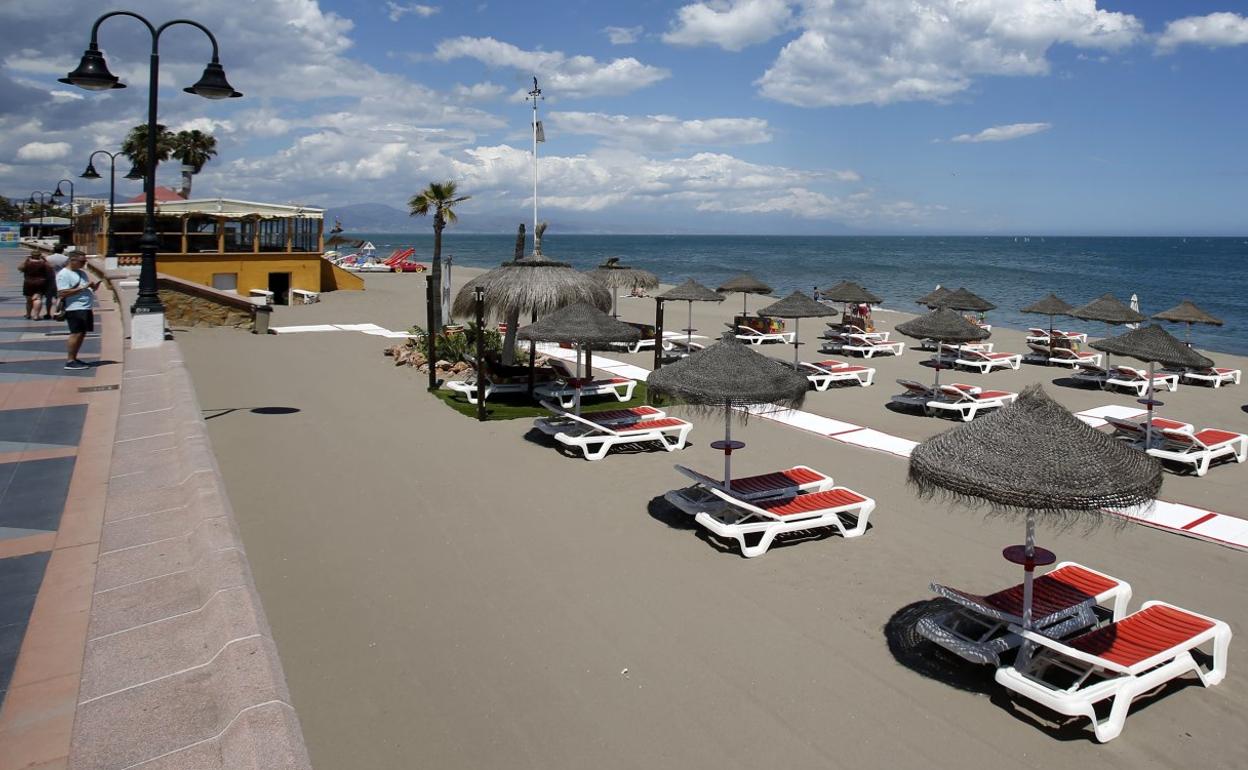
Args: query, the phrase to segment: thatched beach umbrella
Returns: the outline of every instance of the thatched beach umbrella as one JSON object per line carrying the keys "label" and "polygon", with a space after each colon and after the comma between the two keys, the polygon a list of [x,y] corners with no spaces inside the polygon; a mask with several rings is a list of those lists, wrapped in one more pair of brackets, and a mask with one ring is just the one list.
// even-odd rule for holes
{"label": "thatched beach umbrella", "polygon": [[772,293],[772,288],[748,273],[742,273],[726,281],[716,290],[722,293],[743,293],[743,315],[748,315],[747,302],[749,294],[768,294]]}
{"label": "thatched beach umbrella", "polygon": [[950,292],[939,299],[938,304],[957,310],[977,312],[986,312],[998,307],[963,287]]}
{"label": "thatched beach umbrella", "polygon": [[640,337],[640,331],[631,325],[615,320],[597,308],[583,303],[578,303],[560,309],[519,330],[516,338],[535,344],[539,342],[574,343],[577,347],[577,375],[575,403],[575,413],[580,414],[580,403],[581,377],[592,378],[592,371],[585,371],[582,376],[580,353],[582,349],[601,349],[614,342],[636,342]]}
{"label": "thatched beach umbrella", "polygon": [[[722,302],[725,296],[714,291],[692,279],[687,279],[685,282],[662,294],[657,299],[663,301],[686,301],[688,305],[688,324],[685,330],[687,335],[686,349],[691,351],[692,319],[692,302]],[[661,346],[662,340],[656,340],[656,345]]]}
{"label": "thatched beach umbrella", "polygon": [[1219,326],[1223,326],[1223,321],[1209,314],[1185,298],[1180,304],[1172,308],[1151,316],[1155,319],[1187,324],[1185,340],[1190,346],[1190,334],[1192,325],[1196,323]]}
{"label": "thatched beach umbrella", "polygon": [[514,348],[516,320],[524,314],[541,317],[568,305],[586,303],[605,311],[611,308],[611,295],[605,287],[585,274],[575,270],[567,263],[552,260],[537,252],[521,259],[507,262],[472,281],[456,294],[452,307],[453,314],[467,316],[475,306],[474,287],[481,286],[485,288],[484,303],[487,314],[508,322],[504,356]]}
{"label": "thatched beach umbrella", "polygon": [[916,304],[924,305],[930,308],[934,308],[940,305],[942,299],[952,292],[950,290],[941,286],[937,286],[933,291],[916,300]]}
{"label": "thatched beach umbrella", "polygon": [[1146,447],[1151,444],[1152,418],[1154,407],[1164,405],[1154,399],[1153,379],[1155,363],[1177,368],[1205,368],[1214,366],[1214,362],[1199,353],[1167,332],[1156,323],[1145,327],[1140,327],[1118,336],[1091,343],[1091,347],[1109,353],[1131,357],[1148,363],[1148,389],[1146,398],[1140,401],[1147,406],[1148,418],[1146,425]]}
{"label": "thatched beach umbrella", "polygon": [[1075,308],[1059,298],[1055,294],[1051,293],[1042,299],[1020,310],[1024,313],[1047,315],[1049,319],[1049,349],[1051,358],[1053,350],[1054,317],[1060,315],[1068,315]]}
{"label": "thatched beach umbrella", "polygon": [[[1111,293],[1107,293],[1085,305],[1069,312],[1070,316],[1083,320],[1098,321],[1111,326],[1142,322],[1148,320],[1143,316],[1120,301]],[[1107,366],[1109,361],[1107,356]]]}
{"label": "thatched beach umbrella", "polygon": [[[925,315],[896,325],[895,330],[902,334],[917,339],[931,339],[941,343],[959,343],[983,340],[990,336],[990,332],[970,322],[958,312],[942,306]],[[934,386],[939,387],[939,374],[941,367],[938,353],[935,364],[936,374]]]}
{"label": "thatched beach umbrella", "polygon": [[724,481],[726,488],[731,486],[731,452],[745,445],[731,440],[731,421],[733,408],[767,404],[775,404],[795,408],[803,402],[808,388],[808,380],[780,361],[753,351],[727,332],[720,341],[673,364],[650,373],[647,380],[649,391],[692,406],[712,410],[720,408],[724,409],[725,427],[725,440],[712,443],[713,448],[722,450],[725,456]]}
{"label": "thatched beach umbrella", "polygon": [[849,316],[849,305],[874,304],[880,304],[883,300],[876,295],[855,282],[849,281],[844,281],[832,287],[819,291],[818,296],[824,300],[845,303],[844,314]]}
{"label": "thatched beach umbrella", "polygon": [[612,290],[612,316],[618,318],[618,289],[625,288],[630,290],[643,289],[655,289],[659,284],[659,278],[653,273],[621,264],[618,257],[611,257],[589,274],[593,278]]}
{"label": "thatched beach umbrella", "polygon": [[799,365],[800,323],[800,318],[821,317],[835,315],[836,311],[798,291],[794,291],[791,295],[758,311],[759,316],[786,318],[795,320],[793,369],[797,370]]}
{"label": "thatched beach umbrella", "polygon": [[[939,494],[970,506],[989,506],[994,512],[1021,513],[1026,517],[1026,544],[1005,549],[1006,559],[1024,566],[1023,629],[1031,628],[1033,567],[1054,562],[1053,554],[1035,546],[1036,515],[1064,524],[1074,518],[1100,515],[1103,509],[1117,510],[1147,504],[1154,500],[1162,484],[1162,467],[1155,458],[1135,450],[1080,421],[1046,395],[1038,385],[1026,388],[1015,402],[983,418],[945,432],[917,446],[911,454],[908,477],[924,498]],[[1019,665],[1026,660],[1028,648],[1026,642],[1018,658]]]}

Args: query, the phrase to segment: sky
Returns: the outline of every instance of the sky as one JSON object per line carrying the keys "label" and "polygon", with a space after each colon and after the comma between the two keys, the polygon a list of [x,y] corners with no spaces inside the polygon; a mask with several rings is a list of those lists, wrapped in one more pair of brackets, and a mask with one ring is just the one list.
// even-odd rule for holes
{"label": "sky", "polygon": [[[1248,0],[705,0],[701,2],[543,0],[128,0],[124,6],[154,21],[192,18],[214,31],[227,76],[244,98],[213,102],[180,91],[197,79],[212,51],[204,33],[183,24],[161,34],[160,121],[175,130],[199,128],[217,136],[219,153],[195,179],[194,195],[320,206],[378,203],[399,207],[431,181],[453,179],[471,199],[459,207],[461,222],[532,219],[531,104],[523,99],[536,75],[544,95],[538,105],[547,140],[539,149],[539,214],[551,222],[655,232],[805,234],[1245,235],[1248,231],[1248,155],[1243,148],[1248,120]],[[76,65],[90,38],[91,20],[113,7],[95,0],[0,1],[0,194],[23,198],[69,177],[81,192],[106,193],[107,187],[77,179],[92,149],[116,149],[130,127],[146,121],[148,33],[133,19],[115,16],[100,27],[100,48],[128,88],[99,94],[56,82]],[[177,187],[177,163],[162,164],[158,182]],[[119,180],[119,196],[136,194],[140,185]]]}

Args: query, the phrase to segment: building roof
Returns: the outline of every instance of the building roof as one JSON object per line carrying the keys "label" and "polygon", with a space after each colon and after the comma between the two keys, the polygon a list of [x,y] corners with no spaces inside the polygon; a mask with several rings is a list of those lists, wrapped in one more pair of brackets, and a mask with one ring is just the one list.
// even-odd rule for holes
{"label": "building roof", "polygon": [[[162,186],[155,187],[155,198],[158,203],[169,201],[179,201],[184,200],[180,193],[170,188]],[[144,192],[129,199],[127,203],[144,203],[146,200],[146,193]]]}
{"label": "building roof", "polygon": [[[161,201],[159,192],[161,188],[157,188],[157,215],[207,214],[236,218],[248,216],[257,216],[263,218],[285,218],[296,217],[314,219],[323,219],[324,209],[311,207],[247,201],[219,198],[208,198],[184,200],[179,197],[173,201]],[[141,201],[115,205],[115,211],[119,214],[143,213],[145,204]]]}

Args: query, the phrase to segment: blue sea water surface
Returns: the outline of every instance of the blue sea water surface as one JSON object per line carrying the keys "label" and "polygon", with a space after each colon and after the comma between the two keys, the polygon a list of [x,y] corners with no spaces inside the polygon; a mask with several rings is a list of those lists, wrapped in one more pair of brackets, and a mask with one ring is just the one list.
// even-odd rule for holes
{"label": "blue sea water surface", "polygon": [[[1248,238],[982,237],[718,236],[662,235],[546,235],[543,253],[581,269],[591,269],[610,257],[620,257],[624,264],[654,272],[667,284],[691,277],[712,288],[740,272],[750,272],[773,287],[777,299],[797,288],[807,293],[846,280],[857,281],[885,299],[883,307],[911,312],[923,310],[913,300],[940,285],[952,288],[964,286],[999,306],[988,314],[989,322],[1017,327],[1047,326],[1048,318],[1018,312],[1050,291],[1077,307],[1109,291],[1125,302],[1136,293],[1141,312],[1149,316],[1189,299],[1225,323],[1220,327],[1198,325],[1191,328],[1192,344],[1210,350],[1248,355]],[[444,237],[443,253],[461,265],[490,268],[512,257],[515,236],[460,234],[449,228]],[[371,239],[384,254],[399,246],[416,246],[418,260],[429,260],[433,235],[350,233],[352,237]],[[1124,330],[1060,317],[1055,325],[1106,337]],[[1162,324],[1182,339],[1188,331],[1184,325]],[[768,300],[750,298],[751,311],[763,306]]]}

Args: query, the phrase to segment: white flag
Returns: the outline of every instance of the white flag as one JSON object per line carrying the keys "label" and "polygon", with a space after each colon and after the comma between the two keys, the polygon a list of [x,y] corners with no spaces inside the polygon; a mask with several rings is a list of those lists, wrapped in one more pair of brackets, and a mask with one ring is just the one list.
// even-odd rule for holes
{"label": "white flag", "polygon": [[543,144],[546,140],[542,121],[536,121],[536,141]]}

